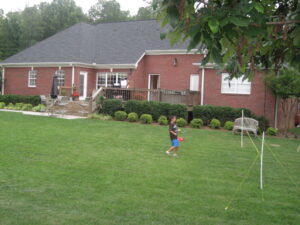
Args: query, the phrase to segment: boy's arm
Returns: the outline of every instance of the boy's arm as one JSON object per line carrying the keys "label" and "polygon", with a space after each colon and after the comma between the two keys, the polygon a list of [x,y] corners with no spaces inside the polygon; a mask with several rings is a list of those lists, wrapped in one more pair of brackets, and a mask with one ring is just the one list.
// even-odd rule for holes
{"label": "boy's arm", "polygon": [[177,133],[171,130],[170,129],[170,133],[171,133],[176,136],[177,136]]}

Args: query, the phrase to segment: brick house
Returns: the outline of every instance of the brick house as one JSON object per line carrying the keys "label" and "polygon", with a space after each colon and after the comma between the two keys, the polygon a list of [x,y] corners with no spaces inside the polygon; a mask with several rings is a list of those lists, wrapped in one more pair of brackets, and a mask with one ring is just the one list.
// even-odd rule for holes
{"label": "brick house", "polygon": [[262,115],[268,118],[272,126],[276,126],[282,115],[277,112],[275,98],[266,87],[260,74],[256,75],[252,81],[242,81],[242,79],[234,79],[229,84],[226,73],[218,74],[211,64],[202,68],[199,63],[203,56],[195,51],[187,52],[185,44],[170,46],[169,41],[160,39],[160,28],[156,21],[152,20],[145,21],[135,21],[106,23],[95,25],[79,23],[8,58],[0,63],[4,77],[4,82],[2,86],[3,94],[34,95],[49,95],[54,73],[58,76],[60,86],[76,87],[82,99],[91,96],[93,92],[101,87],[109,87],[120,86],[132,88],[140,88],[180,90],[189,90],[199,92],[199,105],[207,104],[225,106],[250,108],[256,115]]}

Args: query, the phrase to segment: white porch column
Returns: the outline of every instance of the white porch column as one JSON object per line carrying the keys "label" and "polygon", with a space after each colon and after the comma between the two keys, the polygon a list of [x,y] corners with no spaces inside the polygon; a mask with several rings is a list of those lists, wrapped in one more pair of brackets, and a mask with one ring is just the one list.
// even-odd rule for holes
{"label": "white porch column", "polygon": [[205,69],[202,65],[202,71],[201,86],[201,105],[204,105],[204,89],[205,85],[204,87],[205,79]]}
{"label": "white porch column", "polygon": [[5,92],[4,91],[4,87],[5,89],[4,85],[5,75],[5,68],[3,65],[2,70],[2,94],[3,96]]}

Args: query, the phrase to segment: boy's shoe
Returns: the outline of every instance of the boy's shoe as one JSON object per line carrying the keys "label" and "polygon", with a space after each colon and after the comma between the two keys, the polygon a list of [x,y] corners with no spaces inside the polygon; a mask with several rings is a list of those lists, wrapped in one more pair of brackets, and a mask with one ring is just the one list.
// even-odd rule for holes
{"label": "boy's shoe", "polygon": [[172,154],[170,152],[166,151],[166,154],[170,156]]}
{"label": "boy's shoe", "polygon": [[179,156],[175,153],[174,155],[173,153],[173,157],[177,157]]}

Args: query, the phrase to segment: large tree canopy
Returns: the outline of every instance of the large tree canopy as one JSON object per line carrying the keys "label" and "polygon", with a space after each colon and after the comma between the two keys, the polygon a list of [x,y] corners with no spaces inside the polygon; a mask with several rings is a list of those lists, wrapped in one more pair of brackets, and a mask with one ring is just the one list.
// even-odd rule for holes
{"label": "large tree canopy", "polygon": [[115,0],[98,0],[98,2],[90,8],[89,13],[89,17],[90,21],[94,23],[107,22],[118,21],[122,21],[130,19],[130,16],[129,11],[122,11],[119,3]]}
{"label": "large tree canopy", "polygon": [[189,40],[189,44],[188,49],[198,48],[200,50],[207,49],[206,56],[202,61],[203,65],[210,61],[214,62],[220,66],[223,70],[227,70],[232,77],[239,76],[243,74],[250,75],[257,69],[266,69],[269,71],[278,71],[283,65],[287,65],[300,68],[300,4],[298,0],[262,0],[258,1],[246,0],[155,0],[153,4],[158,13],[158,18],[161,22],[162,26],[168,30],[161,36],[169,38],[174,43],[185,40]]}

